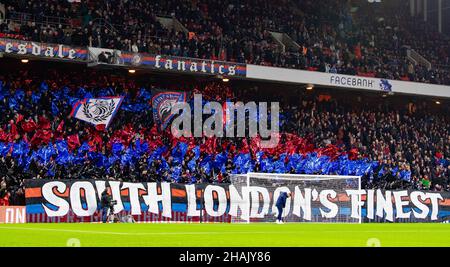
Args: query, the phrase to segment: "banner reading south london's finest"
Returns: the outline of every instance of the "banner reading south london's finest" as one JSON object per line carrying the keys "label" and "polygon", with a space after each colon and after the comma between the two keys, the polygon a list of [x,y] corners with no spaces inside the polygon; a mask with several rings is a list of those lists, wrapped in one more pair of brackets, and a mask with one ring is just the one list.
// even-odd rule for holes
{"label": "banner reading south london's finest", "polygon": [[34,180],[25,180],[26,192],[26,209],[28,222],[78,222],[101,221],[101,215],[99,211],[101,194],[109,186],[113,199],[118,201],[114,208],[115,213],[130,214],[140,221],[198,221],[201,214],[206,221],[232,222],[232,218],[254,221],[272,214],[276,200],[281,191],[291,191],[294,195],[286,202],[286,210],[283,216],[292,216],[302,222],[315,221],[314,216],[321,216],[330,220],[337,216],[345,215],[358,220],[362,215],[362,221],[373,221],[379,219],[383,221],[418,221],[441,222],[448,219],[450,212],[450,194],[442,192],[371,190],[348,190],[336,191],[331,189],[303,188],[296,186],[291,189],[284,187],[270,189],[259,186],[242,187],[241,191],[231,184],[216,185],[210,184],[141,183],[95,180]]}

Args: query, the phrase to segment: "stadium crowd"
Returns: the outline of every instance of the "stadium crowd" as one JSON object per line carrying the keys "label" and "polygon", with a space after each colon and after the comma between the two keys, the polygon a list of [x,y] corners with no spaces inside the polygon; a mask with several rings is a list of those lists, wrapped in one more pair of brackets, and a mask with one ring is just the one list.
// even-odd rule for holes
{"label": "stadium crowd", "polygon": [[[281,1],[259,0],[244,1],[234,0],[200,0],[196,1],[178,0],[139,1],[135,0],[82,1],[78,3],[70,3],[64,0],[48,0],[44,1],[28,0],[5,0],[7,20],[0,25],[1,32],[5,34],[15,34],[23,38],[38,41],[110,48],[131,51],[200,58],[206,58],[308,70],[441,84],[450,84],[450,47],[448,39],[434,30],[427,24],[410,18],[407,8],[398,7],[390,10],[383,10],[381,15],[361,6],[357,12],[353,12],[348,0],[309,1]],[[185,27],[186,31],[164,28],[155,16],[175,17]],[[406,47],[416,50],[431,63],[431,68],[411,62],[406,56]],[[299,46],[288,45],[284,48],[272,38],[269,31],[287,33]],[[62,18],[66,23],[47,23],[42,21],[45,16]],[[16,12],[29,13],[29,22],[17,24],[24,15]]]}
{"label": "stadium crowd", "polygon": [[[0,77],[0,190],[0,204],[23,204],[24,196],[23,179],[114,179],[124,181],[166,181],[184,183],[218,183],[229,182],[229,174],[236,173],[257,172],[362,175],[364,188],[450,190],[450,121],[448,111],[436,112],[424,104],[399,107],[382,100],[378,103],[367,103],[361,98],[357,102],[309,92],[293,91],[283,97],[251,87],[239,85],[233,86],[221,82],[185,83],[169,83],[142,81],[129,76],[118,76],[86,69],[82,71],[64,72],[48,69],[44,75],[28,71],[11,72]],[[280,127],[281,139],[277,148],[267,149],[258,146],[259,138],[174,138],[167,129],[162,132],[152,118],[151,96],[154,89],[165,90],[179,89],[202,93],[204,101],[281,101]],[[108,129],[93,126],[70,116],[73,103],[82,98],[121,95],[126,97]]]}

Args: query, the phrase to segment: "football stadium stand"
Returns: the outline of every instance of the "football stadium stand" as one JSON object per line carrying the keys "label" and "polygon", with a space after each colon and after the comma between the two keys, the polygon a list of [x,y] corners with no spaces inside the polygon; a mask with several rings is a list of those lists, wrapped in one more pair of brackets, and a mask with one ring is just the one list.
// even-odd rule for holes
{"label": "football stadium stand", "polygon": [[[216,183],[229,182],[229,174],[253,172],[352,175],[361,175],[364,188],[450,190],[450,133],[449,106],[413,97],[407,100],[402,96],[386,96],[355,93],[350,97],[331,90],[308,90],[271,84],[235,81],[229,83],[208,79],[153,77],[109,70],[95,70],[84,67],[69,68],[57,66],[42,68],[36,63],[28,68],[15,68],[13,63],[2,67],[1,86],[0,150],[1,190],[2,202],[12,204],[23,204],[23,180],[37,178],[72,179],[115,179],[123,181],[166,181],[182,183]],[[257,138],[174,138],[170,133],[170,127],[161,132],[153,119],[151,105],[152,94],[157,90],[170,90],[174,89],[203,94],[204,102],[210,101],[280,101],[280,122],[281,140],[276,148],[268,149],[259,147]],[[80,99],[119,95],[125,98],[109,128],[95,127],[70,116],[74,103]]]}
{"label": "football stadium stand", "polygon": [[[5,17],[0,19],[0,205],[25,205],[24,179],[103,179],[136,182],[165,181],[185,184],[206,183],[229,183],[230,175],[250,172],[271,173],[352,175],[362,176],[362,188],[450,191],[450,106],[448,102],[450,86],[450,43],[447,37],[425,22],[412,18],[405,8],[387,10],[369,9],[367,4],[341,0],[306,1],[234,0],[156,0],[150,1],[124,0],[76,1],[54,0],[4,0],[1,5]],[[263,101],[280,103],[280,143],[274,148],[261,148],[259,138],[175,137],[154,119],[155,108],[152,97],[161,92],[202,93],[205,106],[210,101]],[[105,126],[93,126],[74,117],[78,107],[85,99],[120,97],[120,104],[109,108],[111,123]]]}
{"label": "football stadium stand", "polygon": [[104,1],[74,1],[70,4],[67,0],[24,1],[4,1],[6,18],[0,26],[0,32],[34,41],[109,48],[127,51],[210,59],[216,59],[244,63],[335,73],[450,85],[450,43],[448,38],[423,21],[412,19],[408,9],[403,7],[400,0],[396,6],[378,10],[364,1],[331,0],[317,1],[224,0],[220,1],[210,0],[189,1],[185,0],[126,1],[122,0]]}

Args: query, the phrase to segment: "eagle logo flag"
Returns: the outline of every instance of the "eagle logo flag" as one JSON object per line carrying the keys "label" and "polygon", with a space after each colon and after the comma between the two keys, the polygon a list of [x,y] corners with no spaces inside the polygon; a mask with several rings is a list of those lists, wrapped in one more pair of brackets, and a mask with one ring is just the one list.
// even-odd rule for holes
{"label": "eagle logo flag", "polygon": [[187,92],[182,92],[171,91],[169,92],[155,92],[152,98],[153,116],[155,121],[160,125],[161,129],[164,130],[174,115],[171,112],[174,105],[179,102],[185,102],[187,98]]}
{"label": "eagle logo flag", "polygon": [[115,115],[121,104],[123,100],[122,95],[117,97],[88,98],[78,101],[74,104],[72,109],[71,116],[81,120],[85,121],[94,125],[105,125],[105,129],[108,127],[112,119]]}

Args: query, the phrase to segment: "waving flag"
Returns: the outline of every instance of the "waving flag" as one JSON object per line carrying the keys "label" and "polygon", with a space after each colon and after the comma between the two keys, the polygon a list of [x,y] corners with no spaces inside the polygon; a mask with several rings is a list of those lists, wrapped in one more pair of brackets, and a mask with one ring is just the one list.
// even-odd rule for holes
{"label": "waving flag", "polygon": [[153,116],[155,121],[161,128],[163,130],[165,129],[170,121],[174,116],[171,112],[174,105],[179,102],[183,102],[187,101],[187,92],[167,91],[158,91],[160,92],[154,90],[152,100],[151,99],[153,110]]}
{"label": "waving flag", "polygon": [[120,96],[118,97],[113,97],[91,98],[86,98],[75,103],[72,110],[71,115],[76,118],[90,123],[96,125],[103,125],[107,128],[120,106],[124,98]]}

